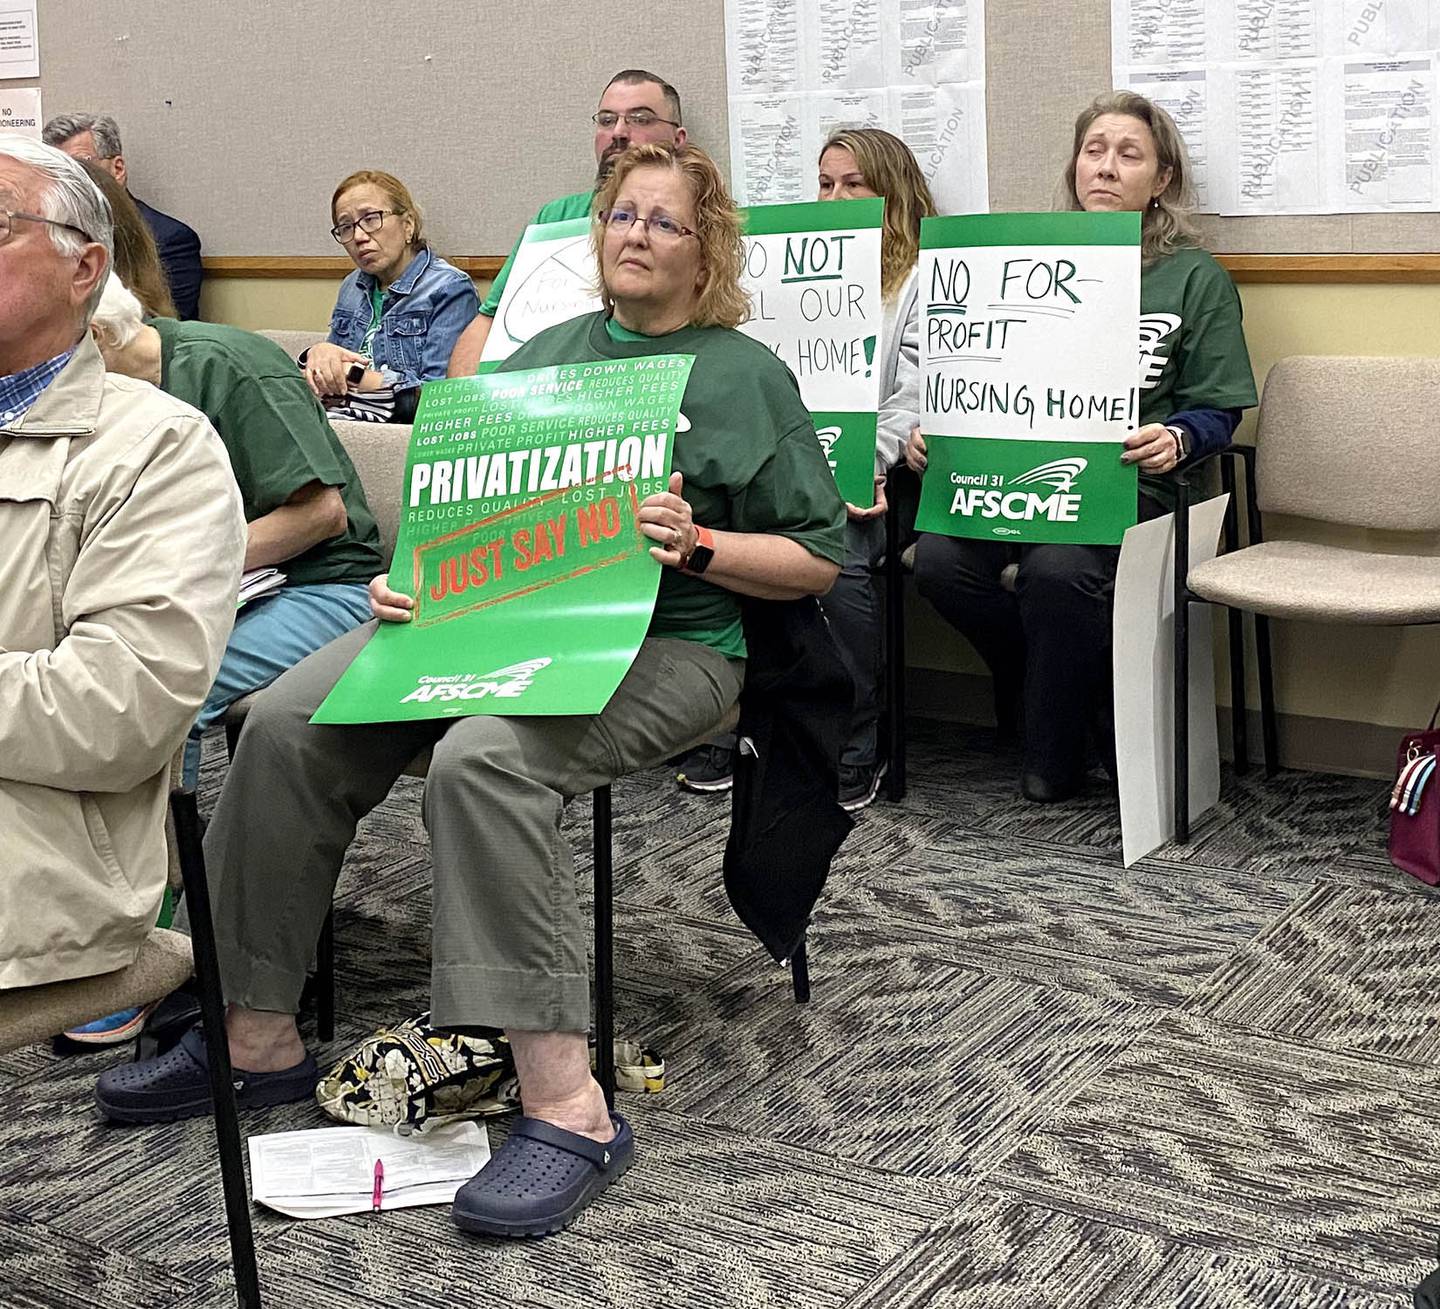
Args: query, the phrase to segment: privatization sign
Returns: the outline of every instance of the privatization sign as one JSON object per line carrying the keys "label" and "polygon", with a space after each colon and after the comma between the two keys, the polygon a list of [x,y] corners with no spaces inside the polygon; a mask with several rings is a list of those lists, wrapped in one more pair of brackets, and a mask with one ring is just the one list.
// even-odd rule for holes
{"label": "privatization sign", "polygon": [[919,530],[986,540],[1118,544],[1137,518],[1137,469],[1120,461],[1125,436],[1138,427],[1139,384],[1140,214],[1081,212],[948,217],[923,220],[921,238],[923,420],[928,456],[916,526]]}
{"label": "privatization sign", "polygon": [[381,623],[311,720],[318,723],[367,723],[471,715],[592,714],[603,709],[631,665],[649,626],[661,575],[636,516],[641,501],[668,484],[675,425],[694,356],[660,355],[636,359],[572,364],[440,381],[423,386],[407,460],[398,539],[388,584],[416,601],[409,623]]}
{"label": "privatization sign", "polygon": [[843,499],[863,509],[873,504],[880,360],[876,358],[885,314],[881,296],[881,241],[884,206],[883,198],[755,206],[742,210],[747,260],[742,280],[752,299],[752,317],[738,329],[769,347],[795,374]]}

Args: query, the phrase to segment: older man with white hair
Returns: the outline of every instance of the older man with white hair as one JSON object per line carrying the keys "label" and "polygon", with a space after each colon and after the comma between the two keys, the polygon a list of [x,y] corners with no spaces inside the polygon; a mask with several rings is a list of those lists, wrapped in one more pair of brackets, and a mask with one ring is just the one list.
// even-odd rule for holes
{"label": "older man with white hair", "polygon": [[48,146],[17,135],[0,133],[0,834],[0,989],[102,974],[131,964],[157,916],[166,883],[164,819],[170,764],[214,678],[232,622],[245,538],[241,507],[224,449],[208,421],[194,409],[142,382],[109,376],[87,329],[112,256],[112,220],[107,204],[78,163]]}

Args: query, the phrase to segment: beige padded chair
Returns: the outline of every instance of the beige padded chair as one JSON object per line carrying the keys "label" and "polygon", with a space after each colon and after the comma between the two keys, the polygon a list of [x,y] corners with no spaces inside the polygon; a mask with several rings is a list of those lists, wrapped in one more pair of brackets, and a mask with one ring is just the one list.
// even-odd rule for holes
{"label": "beige padded chair", "polygon": [[257,333],[275,342],[293,358],[312,345],[327,338],[327,332],[304,329],[265,329]]}
{"label": "beige padded chair", "polygon": [[1189,574],[1190,589],[1206,600],[1274,617],[1318,622],[1399,626],[1440,621],[1440,558],[1431,553],[1440,546],[1440,464],[1435,437],[1440,427],[1440,358],[1301,357],[1284,358],[1271,369],[1263,393],[1256,444],[1256,502],[1260,512],[1390,534],[1347,546],[1294,539],[1259,542],[1198,565]]}
{"label": "beige padded chair", "polygon": [[[1434,434],[1440,427],[1440,359],[1297,356],[1276,362],[1264,384],[1254,453],[1242,451],[1253,474],[1249,510],[1250,544],[1194,566],[1177,589],[1177,620],[1188,603],[1209,602],[1254,614],[1267,771],[1274,771],[1278,750],[1268,623],[1270,617],[1316,622],[1394,626],[1440,622],[1440,469]],[[1177,779],[1182,779],[1185,697],[1177,688]],[[1265,540],[1260,515],[1284,516],[1287,539]],[[1177,780],[1177,840],[1188,840],[1188,812]],[[1231,659],[1238,714],[1243,714],[1243,657]],[[1306,539],[1326,534],[1343,538],[1341,542]]]}

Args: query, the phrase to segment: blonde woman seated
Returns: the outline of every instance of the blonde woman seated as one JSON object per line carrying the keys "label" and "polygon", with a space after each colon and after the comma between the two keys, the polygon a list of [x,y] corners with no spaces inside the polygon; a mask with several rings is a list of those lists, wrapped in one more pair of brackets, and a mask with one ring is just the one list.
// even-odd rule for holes
{"label": "blonde woman seated", "polygon": [[[648,635],[613,698],[598,716],[485,717],[341,727],[311,725],[310,716],[374,629],[371,623],[311,656],[278,680],[252,711],[205,841],[222,972],[230,1007],[226,1031],[242,1105],[308,1099],[316,1076],[294,1023],[301,989],[355,827],[422,748],[434,746],[424,802],[433,866],[432,1017],[438,1027],[506,1027],[516,1059],[525,1113],[493,1160],[457,1194],[453,1219],[468,1232],[528,1236],[561,1229],[631,1164],[635,1147],[629,1124],[610,1111],[589,1069],[586,1034],[590,1019],[586,933],[561,820],[566,802],[629,772],[657,764],[714,725],[739,697],[746,656],[739,596],[786,600],[825,593],[840,569],[845,514],[794,377],[767,348],[734,330],[747,314],[738,216],[714,161],[697,149],[644,145],[623,154],[597,197],[593,241],[605,308],[540,333],[505,362],[506,370],[677,353],[693,355],[669,490],[646,498],[638,518],[663,573]],[[169,1055],[101,1076],[98,1103],[114,1119],[136,1122],[208,1112],[211,1103],[199,1030]],[[379,577],[370,586],[377,622],[406,622],[413,602]]]}

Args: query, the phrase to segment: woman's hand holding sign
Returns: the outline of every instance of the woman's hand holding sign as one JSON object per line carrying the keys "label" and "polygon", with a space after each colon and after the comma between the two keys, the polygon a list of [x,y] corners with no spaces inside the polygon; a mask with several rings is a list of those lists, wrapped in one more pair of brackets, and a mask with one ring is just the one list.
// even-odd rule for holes
{"label": "woman's hand holding sign", "polygon": [[369,584],[369,596],[372,612],[378,620],[390,622],[407,622],[411,619],[414,602],[412,596],[392,590],[389,586],[387,574],[382,574],[373,578]]}
{"label": "woman's hand holding sign", "polygon": [[659,564],[678,568],[694,549],[698,539],[698,533],[693,520],[691,506],[682,496],[683,478],[679,472],[670,474],[668,491],[651,494],[640,505],[638,518],[643,534],[660,544],[650,547],[649,553]]}
{"label": "woman's hand holding sign", "polygon": [[1121,458],[1123,463],[1138,464],[1141,471],[1150,474],[1161,474],[1171,471],[1179,463],[1179,448],[1174,432],[1163,423],[1150,423],[1129,434],[1124,441],[1126,449]]}
{"label": "woman's hand holding sign", "polygon": [[926,444],[917,423],[912,428],[904,450],[906,465],[917,475],[923,475],[928,462]]}
{"label": "woman's hand holding sign", "polygon": [[846,501],[847,516],[850,521],[864,522],[884,516],[888,506],[885,493],[886,480],[882,475],[874,478],[873,504],[870,508],[862,509]]}

